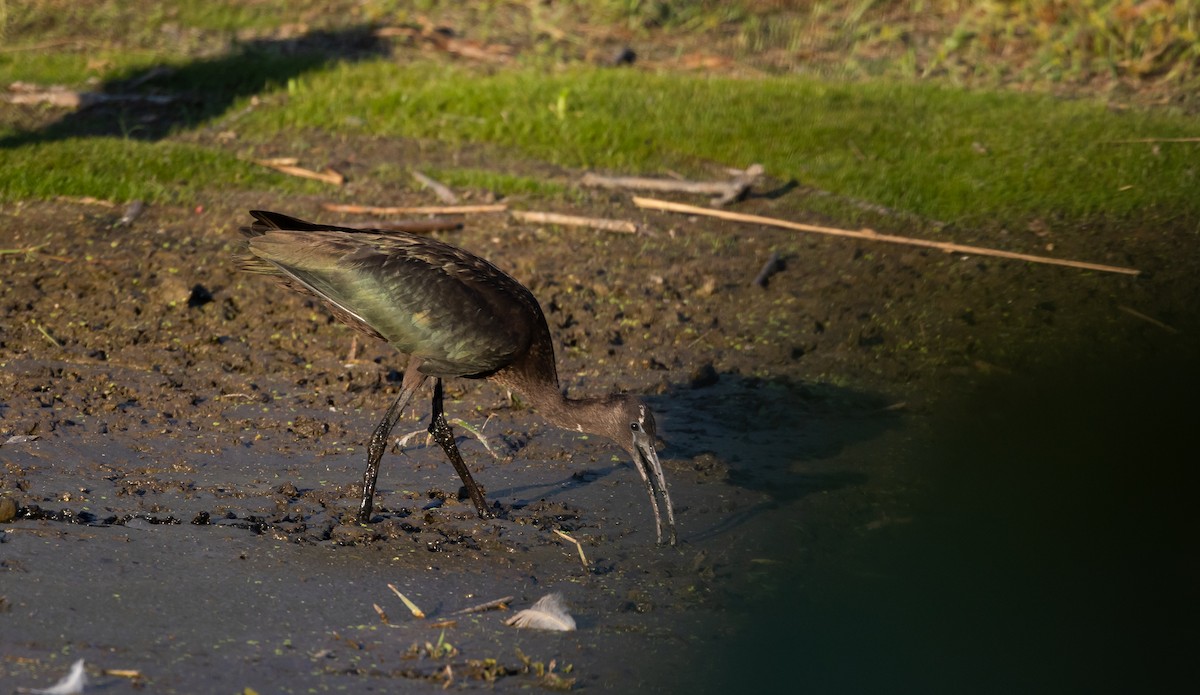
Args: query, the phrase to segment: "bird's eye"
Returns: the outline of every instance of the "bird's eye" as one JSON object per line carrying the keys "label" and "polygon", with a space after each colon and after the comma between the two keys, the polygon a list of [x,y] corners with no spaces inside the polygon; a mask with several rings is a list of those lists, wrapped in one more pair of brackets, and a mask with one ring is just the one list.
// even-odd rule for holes
{"label": "bird's eye", "polygon": [[641,429],[638,423],[636,422],[632,422],[630,426],[631,427],[631,431],[636,432],[640,431]]}

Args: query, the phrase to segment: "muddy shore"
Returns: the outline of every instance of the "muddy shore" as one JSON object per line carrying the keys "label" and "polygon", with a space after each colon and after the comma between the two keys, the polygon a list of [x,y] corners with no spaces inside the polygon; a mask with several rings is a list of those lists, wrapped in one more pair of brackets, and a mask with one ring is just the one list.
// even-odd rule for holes
{"label": "muddy shore", "polygon": [[[483,427],[496,456],[460,429],[459,445],[500,512],[496,520],[477,520],[440,450],[419,436],[384,456],[376,525],[351,524],[369,432],[398,389],[405,361],[385,345],[358,340],[313,302],[236,271],[230,260],[250,207],[341,223],[363,221],[320,213],[318,201],[241,192],[178,206],[153,206],[131,225],[116,225],[121,211],[64,201],[0,206],[0,248],[33,250],[0,256],[0,488],[16,514],[0,526],[0,672],[5,686],[45,687],[81,657],[105,692],[352,692],[470,688],[714,692],[740,683],[799,684],[823,693],[854,689],[1060,692],[1082,682],[1106,691],[1130,682],[1172,688],[1183,664],[1176,657],[1196,607],[1196,565],[1184,545],[1196,526],[1180,496],[1196,479],[1180,452],[1187,398],[1195,393],[1196,277],[1188,230],[1061,229],[1053,240],[1062,255],[1139,266],[1144,276],[1131,278],[831,240],[706,220],[637,213],[648,233],[636,236],[537,228],[492,215],[438,236],[490,259],[528,285],[541,302],[555,337],[563,383],[576,396],[622,389],[644,394],[658,415],[664,463],[679,515],[680,546],[657,548],[645,492],[619,447],[552,428],[519,401],[476,381],[448,382],[448,414]],[[454,616],[462,608],[508,595],[520,609],[549,592],[563,592],[580,626],[574,633],[519,631],[502,624],[512,610]],[[597,195],[569,212],[630,215],[619,196]],[[955,230],[989,241],[1037,250],[1038,238],[989,230]],[[360,162],[406,156],[408,144],[359,143]],[[803,200],[751,199],[742,209],[759,214],[793,213]],[[786,261],[765,289],[751,282],[773,251]],[[422,430],[429,405],[419,398],[396,431]],[[430,617],[414,619],[386,586],[394,583]],[[588,567],[554,528],[581,540]],[[1131,637],[1151,612],[1163,629]],[[105,668],[137,671],[139,679],[104,674]]]}

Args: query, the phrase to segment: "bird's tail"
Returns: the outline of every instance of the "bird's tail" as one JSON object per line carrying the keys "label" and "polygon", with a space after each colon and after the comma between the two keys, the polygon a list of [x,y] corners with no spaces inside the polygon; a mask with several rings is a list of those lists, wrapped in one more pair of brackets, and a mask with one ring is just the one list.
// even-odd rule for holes
{"label": "bird's tail", "polygon": [[[246,238],[257,237],[274,230],[299,231],[345,230],[345,228],[316,224],[276,212],[257,210],[249,211],[255,220],[250,226],[244,226],[239,229]],[[279,267],[250,253],[247,246],[243,246],[234,256],[235,263],[241,270],[259,274],[280,275]]]}
{"label": "bird's tail", "polygon": [[365,230],[309,222],[277,212],[258,210],[253,210],[249,213],[256,219],[250,226],[241,228],[241,233],[247,237],[254,237],[276,230],[309,232],[307,231],[315,231],[361,232]]}

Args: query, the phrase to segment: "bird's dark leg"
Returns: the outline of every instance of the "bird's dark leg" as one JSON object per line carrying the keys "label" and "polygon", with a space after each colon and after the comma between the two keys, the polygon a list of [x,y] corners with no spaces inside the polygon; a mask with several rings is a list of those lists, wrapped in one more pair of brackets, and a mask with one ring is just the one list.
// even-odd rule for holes
{"label": "bird's dark leg", "polygon": [[441,379],[435,379],[432,408],[433,412],[428,430],[438,444],[442,447],[461,479],[481,518],[489,518],[494,516],[489,510],[484,496],[462,458],[457,446],[451,429],[444,416],[442,386]]}
{"label": "bird's dark leg", "polygon": [[359,523],[369,523],[373,509],[373,500],[378,474],[380,460],[387,447],[389,436],[407,403],[427,378],[417,370],[420,362],[411,358],[403,376],[401,392],[373,433],[368,446],[368,460],[363,479],[363,493],[358,514]]}

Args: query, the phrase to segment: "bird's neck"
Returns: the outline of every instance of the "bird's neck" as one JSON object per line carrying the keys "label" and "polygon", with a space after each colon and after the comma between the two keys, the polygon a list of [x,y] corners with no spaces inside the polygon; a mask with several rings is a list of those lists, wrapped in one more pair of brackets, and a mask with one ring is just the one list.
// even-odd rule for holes
{"label": "bird's neck", "polygon": [[575,432],[602,435],[612,430],[609,422],[613,417],[613,410],[609,397],[573,399],[566,397],[562,392],[556,392],[556,397],[538,402],[534,404],[543,418],[558,427]]}
{"label": "bird's neck", "polygon": [[565,396],[559,384],[552,345],[547,331],[535,340],[521,359],[491,376],[492,381],[523,395],[531,406],[546,420],[558,427],[573,431],[606,436],[610,436],[614,415],[611,397],[572,399]]}
{"label": "bird's neck", "polygon": [[514,379],[498,379],[505,385],[521,393],[532,407],[537,410],[540,416],[555,426],[573,431],[591,434],[603,434],[610,430],[607,426],[613,418],[613,410],[610,397],[573,399],[566,396],[560,388],[557,379],[553,381]]}

